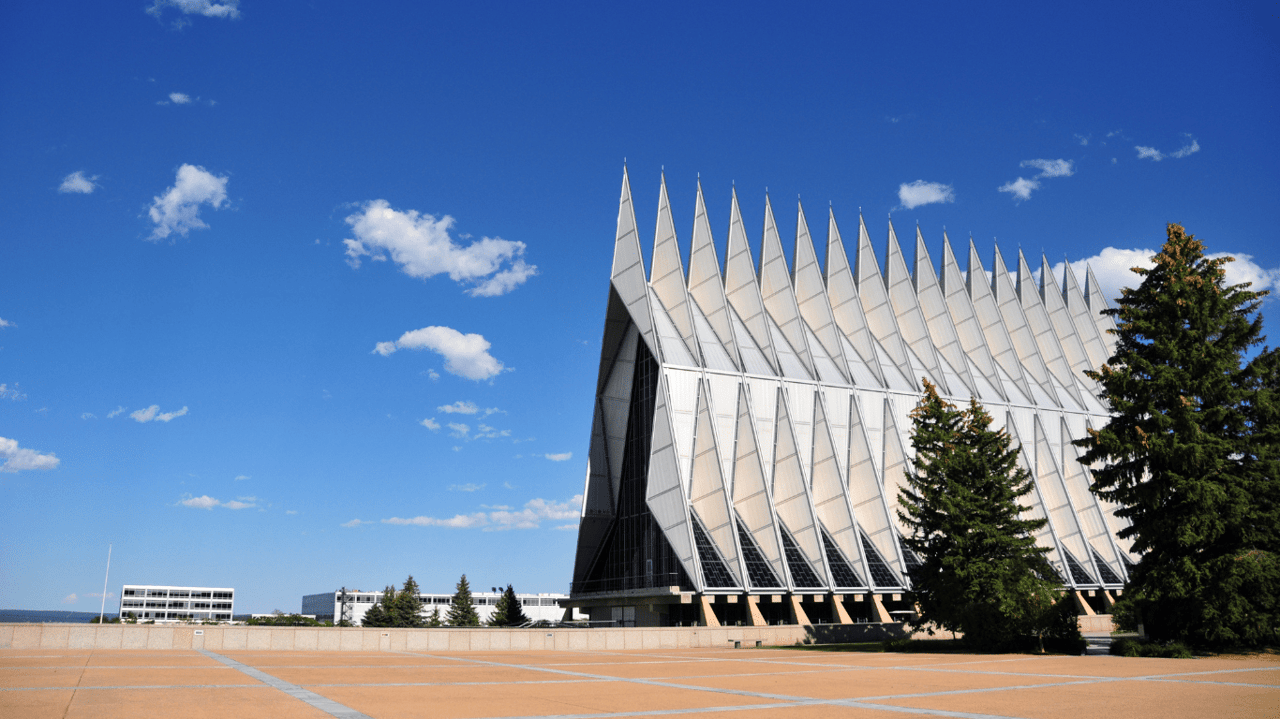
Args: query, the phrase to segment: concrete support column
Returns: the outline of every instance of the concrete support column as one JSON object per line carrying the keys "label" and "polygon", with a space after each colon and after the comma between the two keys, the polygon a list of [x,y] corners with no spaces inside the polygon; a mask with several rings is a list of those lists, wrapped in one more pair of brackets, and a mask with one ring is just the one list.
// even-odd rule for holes
{"label": "concrete support column", "polygon": [[1110,614],[1115,603],[1115,601],[1108,590],[1102,590],[1102,596],[1104,604],[1104,608],[1108,614]]}
{"label": "concrete support column", "polygon": [[793,594],[788,596],[790,604],[790,612],[793,623],[800,625],[807,625],[811,624],[802,606],[802,597]]}
{"label": "concrete support column", "polygon": [[1073,598],[1081,616],[1095,616],[1096,614],[1084,598],[1080,591],[1077,590],[1072,592]]}
{"label": "concrete support column", "polygon": [[866,596],[872,604],[872,613],[874,621],[884,623],[892,622],[892,618],[884,606],[879,595],[869,592]]}
{"label": "concrete support column", "polygon": [[708,627],[717,627],[721,626],[712,606],[713,598],[705,595],[699,595],[699,606],[701,619],[704,625]]}
{"label": "concrete support column", "polygon": [[759,597],[752,595],[746,595],[746,604],[747,604],[750,626],[766,626],[767,623],[759,609]]}
{"label": "concrete support column", "polygon": [[853,623],[843,605],[843,595],[833,594],[831,596],[832,612],[831,617],[835,623],[844,624],[851,624]]}

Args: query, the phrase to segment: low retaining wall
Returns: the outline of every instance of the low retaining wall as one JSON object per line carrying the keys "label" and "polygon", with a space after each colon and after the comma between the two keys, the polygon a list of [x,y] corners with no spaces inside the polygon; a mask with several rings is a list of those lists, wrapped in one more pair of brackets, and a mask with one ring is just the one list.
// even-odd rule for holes
{"label": "low retaining wall", "polygon": [[756,627],[700,627],[548,629],[409,629],[160,625],[6,624],[0,624],[0,649],[137,649],[141,650],[202,649],[213,651],[258,650],[283,651],[367,651],[617,650],[733,647],[736,641],[743,647],[790,645],[798,643],[834,643],[870,641],[906,636],[901,624],[791,625]]}

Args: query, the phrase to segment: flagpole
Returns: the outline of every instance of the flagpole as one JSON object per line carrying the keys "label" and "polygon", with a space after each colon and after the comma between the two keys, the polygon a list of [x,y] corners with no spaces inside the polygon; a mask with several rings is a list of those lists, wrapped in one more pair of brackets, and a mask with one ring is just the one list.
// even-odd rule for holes
{"label": "flagpole", "polygon": [[99,624],[101,625],[103,621],[105,610],[105,602],[107,591],[112,545],[109,543],[108,561],[107,559],[106,575],[104,575],[104,584],[102,596],[102,602],[100,610]]}

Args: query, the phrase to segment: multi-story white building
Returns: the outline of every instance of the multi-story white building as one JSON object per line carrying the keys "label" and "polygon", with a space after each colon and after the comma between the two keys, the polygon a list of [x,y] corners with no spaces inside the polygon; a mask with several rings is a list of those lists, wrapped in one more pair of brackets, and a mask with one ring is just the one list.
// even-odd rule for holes
{"label": "multi-story white building", "polygon": [[131,615],[139,620],[170,621],[231,621],[234,611],[234,588],[184,587],[156,585],[124,585],[121,592],[120,616],[122,620]]}
{"label": "multi-story white building", "polygon": [[[345,619],[354,625],[360,625],[366,612],[380,599],[383,593],[354,590],[338,590],[331,592],[303,596],[301,614],[314,615],[318,621],[339,621]],[[560,602],[569,598],[566,594],[516,594],[525,615],[534,621],[544,620],[555,621],[562,619],[564,610]],[[492,615],[503,592],[472,592],[472,601],[482,623],[487,622]],[[429,616],[438,608],[443,621],[453,600],[452,594],[435,594],[419,593],[423,616]]]}

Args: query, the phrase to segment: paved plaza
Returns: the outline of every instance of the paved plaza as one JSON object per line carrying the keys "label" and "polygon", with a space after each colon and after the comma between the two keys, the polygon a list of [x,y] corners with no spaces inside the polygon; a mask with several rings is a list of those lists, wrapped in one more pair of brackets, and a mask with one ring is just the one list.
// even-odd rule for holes
{"label": "paved plaza", "polygon": [[1060,657],[808,652],[746,648],[707,650],[539,652],[301,652],[173,650],[0,650],[0,717],[127,717],[342,718],[403,719],[411,718],[552,717],[581,719],[619,716],[817,719],[821,717],[1019,717],[1039,719],[1121,716],[1130,719],[1177,717],[1274,717],[1280,714],[1280,663],[1273,658],[1138,659],[1103,656]]}

